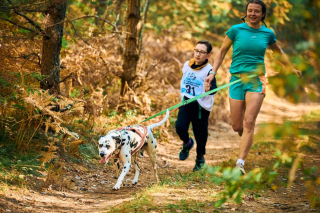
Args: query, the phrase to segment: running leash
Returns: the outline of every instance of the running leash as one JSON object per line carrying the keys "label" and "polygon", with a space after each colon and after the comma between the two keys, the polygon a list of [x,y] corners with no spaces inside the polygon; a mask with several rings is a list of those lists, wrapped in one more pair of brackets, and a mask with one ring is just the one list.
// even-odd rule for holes
{"label": "running leash", "polygon": [[[207,92],[193,98],[183,101],[178,104],[168,108],[154,115],[153,115],[139,123],[142,123],[158,116],[162,114],[166,113],[167,109],[170,111],[175,109],[183,105],[186,105],[194,101],[203,97],[211,94],[227,87],[236,83],[240,82],[243,79],[239,78],[238,80],[232,82],[221,86],[213,90],[211,90]],[[252,74],[254,75],[249,75],[245,77],[247,78],[252,78],[258,76],[257,74]]]}

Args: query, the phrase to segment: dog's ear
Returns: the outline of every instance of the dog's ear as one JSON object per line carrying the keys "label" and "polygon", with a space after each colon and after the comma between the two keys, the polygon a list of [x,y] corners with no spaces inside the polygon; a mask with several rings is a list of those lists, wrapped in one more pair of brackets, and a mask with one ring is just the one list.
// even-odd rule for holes
{"label": "dog's ear", "polygon": [[112,136],[112,140],[113,138],[116,142],[116,143],[120,144],[121,142],[121,136]]}

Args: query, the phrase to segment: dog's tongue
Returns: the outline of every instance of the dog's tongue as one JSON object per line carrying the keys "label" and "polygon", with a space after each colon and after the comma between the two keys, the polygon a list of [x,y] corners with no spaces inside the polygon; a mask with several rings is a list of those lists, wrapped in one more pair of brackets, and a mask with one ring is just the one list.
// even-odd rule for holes
{"label": "dog's tongue", "polygon": [[105,164],[107,161],[107,157],[102,157],[100,161],[98,162],[101,164]]}

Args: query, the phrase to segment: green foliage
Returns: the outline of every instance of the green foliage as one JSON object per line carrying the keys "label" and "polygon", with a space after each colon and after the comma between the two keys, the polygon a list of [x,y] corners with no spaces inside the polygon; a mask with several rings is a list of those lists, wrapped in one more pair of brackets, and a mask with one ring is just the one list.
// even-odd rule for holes
{"label": "green foliage", "polygon": [[96,156],[99,156],[99,153],[97,148],[98,144],[94,141],[98,141],[97,140],[93,140],[93,138],[98,138],[98,137],[92,134],[85,134],[88,136],[83,140],[87,141],[86,144],[80,145],[79,148],[79,152],[82,160],[85,160],[91,162],[92,164]]}
{"label": "green foliage", "polygon": [[1,89],[6,89],[11,87],[14,85],[10,82],[9,82],[6,80],[0,75],[0,85]]}
{"label": "green foliage", "polygon": [[201,1],[203,0],[195,1],[172,1],[168,4],[162,0],[160,1],[153,1],[150,5],[149,9],[148,22],[146,25],[147,28],[155,30],[160,33],[161,32],[168,31],[182,33],[184,38],[191,38],[191,36],[200,36],[204,34],[208,31],[219,33],[223,33],[230,25],[230,20],[228,12],[231,6],[231,2],[221,1],[223,0],[215,1]]}
{"label": "green foliage", "polygon": [[31,177],[36,176],[40,177],[43,175],[39,171],[39,167],[41,166],[41,162],[38,159],[42,156],[37,153],[31,152],[27,154],[21,154],[17,151],[16,147],[11,144],[7,144],[6,146],[2,146],[0,149],[0,182],[12,185],[18,185],[22,186],[24,181],[25,177]]}
{"label": "green foliage", "polygon": [[135,195],[135,197],[133,201],[128,203],[121,206],[121,209],[119,209],[114,207],[113,206],[109,212],[115,213],[118,212],[140,212],[142,211],[147,212],[151,210],[156,210],[156,208],[151,206],[150,203],[152,202],[152,198],[148,196],[141,194],[143,195]]}
{"label": "green foliage", "polygon": [[62,39],[62,47],[66,49],[67,49],[68,41],[64,39],[66,38],[64,36]]}
{"label": "green foliage", "polygon": [[80,95],[80,90],[78,89],[73,89],[71,92],[70,97],[75,98],[79,97]]}
{"label": "green foliage", "polygon": [[[187,199],[183,199],[178,202],[174,204],[167,204],[167,206],[163,207],[168,210],[166,211],[172,212],[176,212],[177,209],[181,211],[182,212],[202,212],[202,208],[203,210],[207,205],[208,207],[208,203],[194,201],[192,202],[185,200]],[[210,202],[209,204],[211,204]]]}
{"label": "green foliage", "polygon": [[137,111],[135,110],[129,110],[125,112],[125,118],[127,119],[131,119],[135,116],[137,115]]}
{"label": "green foliage", "polygon": [[[215,207],[219,207],[230,198],[233,198],[236,203],[240,203],[242,200],[242,195],[246,190],[250,190],[262,187],[261,183],[262,184],[267,184],[266,178],[268,175],[265,170],[257,169],[250,171],[244,176],[241,175],[241,171],[238,169],[229,167],[225,168],[220,171],[221,167],[211,168],[209,167],[207,170],[209,174],[215,176],[210,180],[216,184],[221,184],[225,186],[225,190],[219,194],[219,200],[215,203]],[[262,180],[262,176],[264,177]]]}

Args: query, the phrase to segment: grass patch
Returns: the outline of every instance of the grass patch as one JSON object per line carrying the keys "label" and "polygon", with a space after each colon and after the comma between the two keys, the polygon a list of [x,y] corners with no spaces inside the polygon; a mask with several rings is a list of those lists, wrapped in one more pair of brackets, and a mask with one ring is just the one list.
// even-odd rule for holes
{"label": "grass patch", "polygon": [[38,172],[38,169],[41,165],[41,161],[37,160],[42,156],[37,153],[33,152],[28,152],[30,153],[23,154],[16,152],[15,147],[9,144],[0,148],[0,181],[6,183],[6,184],[19,185],[21,186],[25,176],[42,176],[42,174]]}

